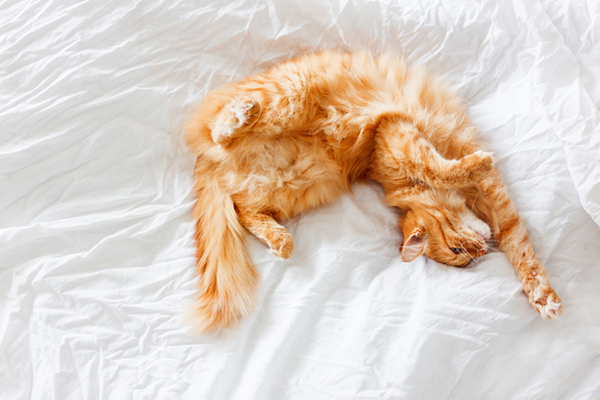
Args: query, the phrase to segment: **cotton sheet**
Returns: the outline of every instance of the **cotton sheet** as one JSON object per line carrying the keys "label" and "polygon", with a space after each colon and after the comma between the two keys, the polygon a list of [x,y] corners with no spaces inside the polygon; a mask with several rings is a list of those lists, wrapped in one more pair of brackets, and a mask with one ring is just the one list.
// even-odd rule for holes
{"label": "cotton sheet", "polygon": [[[238,1],[231,2],[146,0],[106,1],[10,0],[0,3],[0,399],[599,399],[600,395],[600,8],[597,1],[550,2],[522,1]],[[469,101],[471,116],[526,224],[536,250],[565,306],[560,321],[543,321],[531,308],[512,267],[501,252],[491,252],[469,269],[450,268],[423,257],[403,264],[397,251],[402,238],[396,226],[397,211],[384,206],[382,189],[372,183],[360,184],[335,203],[285,222],[295,240],[295,255],[287,261],[274,259],[256,239],[248,238],[249,252],[262,277],[257,310],[237,328],[221,337],[191,336],[184,315],[195,295],[192,176],[194,159],[182,141],[182,127],[191,110],[208,90],[259,71],[285,58],[324,48],[394,52],[415,65],[425,65]]]}

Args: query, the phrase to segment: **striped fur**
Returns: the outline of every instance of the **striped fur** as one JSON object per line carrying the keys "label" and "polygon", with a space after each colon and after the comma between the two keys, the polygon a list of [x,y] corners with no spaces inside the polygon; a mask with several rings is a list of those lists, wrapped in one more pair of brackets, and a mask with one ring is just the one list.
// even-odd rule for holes
{"label": "striped fur", "polygon": [[279,222],[305,211],[333,201],[357,180],[372,179],[381,183],[386,193],[386,202],[403,210],[398,225],[405,235],[401,255],[407,262],[422,254],[449,265],[464,266],[487,251],[486,240],[493,236],[515,267],[531,303],[544,318],[557,318],[562,310],[561,301],[549,284],[544,268],[535,256],[525,228],[493,167],[493,159],[481,147],[461,101],[420,69],[411,69],[401,60],[385,53],[376,59],[366,53],[343,53],[327,51],[287,61],[259,74],[208,93],[186,127],[186,138],[190,149],[197,155],[196,180],[197,255],[200,284],[197,308],[199,331],[213,331],[232,326],[251,309],[258,276],[248,259],[243,243],[245,228],[267,245],[275,255],[286,258],[293,254],[293,239]]}

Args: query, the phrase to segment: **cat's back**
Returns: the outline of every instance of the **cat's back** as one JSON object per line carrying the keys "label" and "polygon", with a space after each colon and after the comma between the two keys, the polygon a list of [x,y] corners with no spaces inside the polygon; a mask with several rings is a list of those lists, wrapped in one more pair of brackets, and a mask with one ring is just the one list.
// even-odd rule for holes
{"label": "cat's back", "polygon": [[407,64],[401,58],[385,53],[376,58],[365,52],[342,52],[329,50],[315,53],[311,53],[287,60],[273,67],[256,77],[259,81],[275,84],[279,90],[291,96],[301,93],[325,100],[329,99],[352,98],[356,101],[365,98],[385,97],[385,93],[391,92],[402,87],[407,78],[408,71]]}

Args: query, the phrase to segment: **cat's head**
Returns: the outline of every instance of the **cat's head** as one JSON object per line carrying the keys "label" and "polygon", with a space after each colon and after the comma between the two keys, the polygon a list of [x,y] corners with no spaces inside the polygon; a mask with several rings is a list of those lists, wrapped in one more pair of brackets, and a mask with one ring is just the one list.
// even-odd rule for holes
{"label": "cat's head", "polygon": [[472,260],[485,254],[489,248],[485,240],[491,239],[491,230],[488,224],[478,218],[468,205],[463,196],[454,191],[432,191],[424,198],[420,199],[408,209],[404,209],[399,223],[404,235],[404,243],[401,249],[402,258],[405,262],[409,262],[421,255],[425,255],[436,261],[453,266],[464,267]]}

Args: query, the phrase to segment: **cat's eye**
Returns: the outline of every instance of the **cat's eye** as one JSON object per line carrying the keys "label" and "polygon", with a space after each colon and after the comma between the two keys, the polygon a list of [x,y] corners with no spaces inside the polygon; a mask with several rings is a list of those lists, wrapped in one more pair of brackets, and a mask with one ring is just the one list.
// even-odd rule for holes
{"label": "cat's eye", "polygon": [[461,248],[452,247],[454,248],[450,248],[450,249],[453,253],[458,254],[462,253],[465,250]]}

